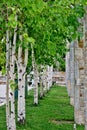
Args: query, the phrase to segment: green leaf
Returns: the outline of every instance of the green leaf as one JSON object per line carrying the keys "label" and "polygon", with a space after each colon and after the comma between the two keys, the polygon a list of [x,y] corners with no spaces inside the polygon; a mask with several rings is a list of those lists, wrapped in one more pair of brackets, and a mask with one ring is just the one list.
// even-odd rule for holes
{"label": "green leaf", "polygon": [[31,43],[35,43],[35,39],[31,37],[29,37],[28,41]]}
{"label": "green leaf", "polygon": [[12,80],[10,80],[10,87],[13,92],[17,86],[17,84]]}

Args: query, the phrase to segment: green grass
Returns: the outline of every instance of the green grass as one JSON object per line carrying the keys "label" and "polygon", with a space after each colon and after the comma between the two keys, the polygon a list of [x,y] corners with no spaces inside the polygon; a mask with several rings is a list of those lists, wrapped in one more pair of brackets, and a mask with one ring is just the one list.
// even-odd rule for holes
{"label": "green grass", "polygon": [[[44,98],[43,100],[39,99],[39,104],[38,106],[34,106],[33,103],[33,93],[31,92],[29,96],[26,100],[26,122],[24,126],[17,125],[17,130],[73,130],[74,117],[72,116],[74,115],[73,108],[70,104],[69,102],[70,102],[67,94],[66,89],[65,87],[61,87],[55,86],[51,88],[51,89]],[[5,109],[4,107],[0,107],[0,120],[4,123],[0,124],[0,130],[6,130],[5,125]],[[84,130],[84,127],[82,126],[77,125],[77,130]]]}
{"label": "green grass", "polygon": [[6,130],[6,111],[5,113],[6,109],[5,111],[5,106],[1,106],[0,109],[0,130]]}

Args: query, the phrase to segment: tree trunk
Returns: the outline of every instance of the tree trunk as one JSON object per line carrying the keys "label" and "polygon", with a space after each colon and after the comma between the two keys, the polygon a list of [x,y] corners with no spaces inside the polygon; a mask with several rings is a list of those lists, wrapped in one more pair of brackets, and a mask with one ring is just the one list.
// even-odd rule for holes
{"label": "tree trunk", "polygon": [[44,67],[43,70],[43,80],[44,92],[44,96],[45,96],[48,90],[47,85],[48,82],[47,79],[46,67]]}
{"label": "tree trunk", "polygon": [[[10,121],[11,127],[12,130],[16,130],[16,123],[15,119],[16,121],[15,116],[15,94],[14,96],[15,88],[15,56],[16,46],[17,32],[16,33],[17,29],[17,25],[14,30],[13,44],[11,46],[11,42],[10,45],[10,80],[12,83],[10,85],[11,90],[10,94],[11,100],[11,117]],[[15,19],[17,22],[17,16],[16,14]]]}
{"label": "tree trunk", "polygon": [[10,61],[9,58],[10,55],[9,50],[9,32],[7,29],[6,34],[6,118],[7,126],[7,130],[9,130],[9,120],[10,116],[9,103],[9,66],[10,68],[9,61]]}
{"label": "tree trunk", "polygon": [[47,71],[48,83],[48,90],[50,90],[50,88],[52,85],[52,78],[53,70],[53,66],[49,66],[47,67]]}
{"label": "tree trunk", "polygon": [[25,74],[23,74],[24,72],[24,68],[22,66],[18,66],[18,121],[20,124],[24,124],[25,120]]}
{"label": "tree trunk", "polygon": [[18,53],[18,67],[17,65],[18,69],[18,121],[20,124],[24,124],[25,119],[25,115],[24,110],[25,100],[23,99],[25,96],[24,94],[23,96],[25,89],[25,85],[23,80],[24,80],[23,76],[25,76],[23,74],[25,73],[24,66],[23,68],[22,61],[22,47],[19,46]]}
{"label": "tree trunk", "polygon": [[[9,108],[9,86],[14,87],[13,84],[14,86],[14,78],[15,80],[14,71],[14,67],[15,57],[14,59],[15,52],[16,38],[16,31],[14,31],[14,35],[13,46],[11,46],[11,41],[9,39],[9,32],[7,29],[7,38],[6,49],[7,49],[6,53],[7,51],[6,56],[6,61],[7,75],[7,81],[6,96],[6,106],[7,120],[7,129],[14,130],[16,130],[15,115],[15,106],[14,93],[14,89],[13,87],[12,92],[10,92],[11,101],[11,105]],[[12,84],[12,86],[9,84],[11,80]]]}
{"label": "tree trunk", "polygon": [[15,81],[14,68],[14,62],[15,58],[14,60],[14,54],[13,56],[14,52],[12,55],[12,61],[10,61],[10,83],[11,81],[10,86],[11,91],[10,92],[11,106],[11,117],[10,122],[11,126],[11,130],[16,130],[16,126],[15,117],[15,99],[14,95],[15,87]]}
{"label": "tree trunk", "polygon": [[22,48],[23,47],[19,46],[18,53],[18,65],[17,63],[18,71],[18,121],[20,124],[24,124],[25,122],[25,116],[26,118],[25,113],[25,77],[26,73],[24,72],[26,72],[26,68],[28,60],[28,49],[25,49],[25,57],[24,62],[23,64],[22,53]]}
{"label": "tree trunk", "polygon": [[31,44],[32,54],[32,64],[34,75],[34,104],[37,105],[38,105],[38,74],[37,67],[35,61],[34,51],[33,44]]}
{"label": "tree trunk", "polygon": [[44,95],[43,91],[43,87],[42,78],[42,72],[40,72],[40,98],[42,99]]}
{"label": "tree trunk", "polygon": [[48,92],[50,89],[50,78],[49,75],[50,77],[49,73],[50,69],[49,71],[50,68],[48,64],[46,67],[46,82],[45,80],[47,88]]}

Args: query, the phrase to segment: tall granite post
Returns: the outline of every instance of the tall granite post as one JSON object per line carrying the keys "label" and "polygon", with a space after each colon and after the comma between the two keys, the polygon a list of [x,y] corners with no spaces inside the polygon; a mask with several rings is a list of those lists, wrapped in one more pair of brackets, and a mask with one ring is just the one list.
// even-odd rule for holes
{"label": "tall granite post", "polygon": [[83,48],[83,43],[81,41],[77,43],[79,45],[75,46],[75,72],[76,70],[75,75],[75,97],[74,104],[75,110],[74,108],[75,112],[74,110],[75,114],[75,120],[77,124],[84,124],[84,75],[85,77],[84,72],[84,61]]}
{"label": "tall granite post", "polygon": [[[69,98],[70,96],[70,53],[68,50],[66,53],[66,86],[68,94]],[[69,50],[69,43],[68,41],[67,48]]]}
{"label": "tall granite post", "polygon": [[74,106],[74,90],[75,80],[75,76],[74,72],[75,66],[74,53],[74,43],[73,41],[70,45],[70,89],[71,87],[70,94],[70,104]]}

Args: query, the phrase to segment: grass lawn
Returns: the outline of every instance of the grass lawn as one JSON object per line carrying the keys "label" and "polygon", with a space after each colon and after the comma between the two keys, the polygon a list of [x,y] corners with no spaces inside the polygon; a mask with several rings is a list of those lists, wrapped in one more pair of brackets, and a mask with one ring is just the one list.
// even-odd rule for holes
{"label": "grass lawn", "polygon": [[[74,116],[73,118],[74,113],[73,112],[73,108],[70,104],[69,101],[70,103],[66,90],[66,88],[64,87],[53,86],[51,89],[44,98],[45,99],[39,99],[39,104],[38,106],[34,106],[33,103],[33,96],[32,91],[29,96],[28,98],[27,96],[26,103],[26,122],[24,126],[17,125],[17,130],[73,130]],[[0,107],[0,130],[6,130],[5,119],[5,110],[4,106],[2,107]],[[82,126],[77,125],[77,130],[84,130],[84,127]]]}

